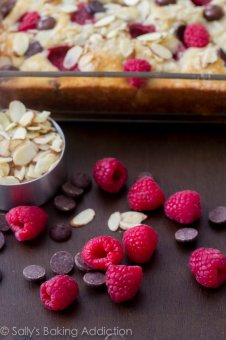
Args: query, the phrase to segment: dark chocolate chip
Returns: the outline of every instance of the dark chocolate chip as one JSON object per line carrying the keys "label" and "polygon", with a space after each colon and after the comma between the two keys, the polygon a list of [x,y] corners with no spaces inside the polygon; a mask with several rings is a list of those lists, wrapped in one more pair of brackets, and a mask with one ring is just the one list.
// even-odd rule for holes
{"label": "dark chocolate chip", "polygon": [[30,44],[28,49],[26,53],[25,52],[25,57],[28,58],[43,51],[43,47],[41,45],[38,41],[35,41]]}
{"label": "dark chocolate chip", "polygon": [[49,30],[54,28],[56,24],[56,19],[50,16],[46,16],[41,18],[37,25],[37,29],[40,30]]}
{"label": "dark chocolate chip", "polygon": [[72,183],[78,187],[84,189],[84,190],[88,190],[91,186],[92,185],[92,181],[90,177],[87,174],[79,172],[72,177]]}
{"label": "dark chocolate chip", "polygon": [[58,224],[50,228],[49,234],[51,238],[52,239],[57,242],[62,242],[66,241],[70,238],[72,234],[72,230],[71,227],[63,223],[58,223]]}
{"label": "dark chocolate chip", "polygon": [[101,12],[105,12],[105,9],[102,3],[98,1],[94,1],[90,2],[86,8],[87,12],[91,13],[92,14],[98,13]]}
{"label": "dark chocolate chip", "polygon": [[0,231],[2,232],[6,232],[10,230],[10,228],[6,220],[5,215],[6,214],[0,214]]}
{"label": "dark chocolate chip", "polygon": [[80,252],[76,254],[75,257],[75,264],[78,269],[83,272],[87,272],[92,271],[92,267],[91,269],[86,263],[85,264],[81,256],[81,253]]}
{"label": "dark chocolate chip", "polygon": [[198,235],[198,231],[196,229],[192,228],[181,228],[175,233],[175,237],[176,241],[183,243],[191,242],[195,240],[196,239]]}
{"label": "dark chocolate chip", "polygon": [[226,51],[225,53],[223,49],[220,49],[218,52],[220,58],[224,61],[226,67]]}
{"label": "dark chocolate chip", "polygon": [[0,251],[5,245],[5,237],[3,233],[1,231],[0,233]]}
{"label": "dark chocolate chip", "polygon": [[59,195],[55,197],[54,202],[55,207],[59,210],[63,212],[70,212],[75,209],[76,205],[76,202],[71,198],[69,198],[63,195]]}
{"label": "dark chocolate chip", "polygon": [[23,271],[23,276],[24,276],[26,280],[35,282],[44,280],[46,273],[45,269],[41,266],[37,265],[30,265],[26,267],[25,267]]}
{"label": "dark chocolate chip", "polygon": [[8,64],[9,65],[5,65],[0,68],[1,71],[18,71],[19,69],[12,65]]}
{"label": "dark chocolate chip", "polygon": [[165,6],[173,4],[176,4],[177,0],[156,0],[156,4],[160,6]]}
{"label": "dark chocolate chip", "polygon": [[2,0],[4,1],[0,1],[0,13],[4,19],[9,13],[10,13],[14,6],[16,2],[16,0]]}
{"label": "dark chocolate chip", "polygon": [[211,211],[209,213],[209,219],[212,223],[217,224],[222,224],[226,223],[226,207],[222,206],[218,206],[220,207],[217,207]]}
{"label": "dark chocolate chip", "polygon": [[62,186],[62,190],[65,195],[69,197],[76,198],[78,198],[82,196],[84,192],[83,189],[80,188],[76,186],[69,182],[67,182]]}
{"label": "dark chocolate chip", "polygon": [[93,287],[100,287],[105,285],[106,283],[106,277],[104,273],[100,272],[88,272],[90,273],[86,273],[83,277],[83,280],[88,286]]}
{"label": "dark chocolate chip", "polygon": [[224,15],[223,9],[220,6],[216,5],[209,5],[204,9],[203,14],[204,18],[208,21],[213,21],[220,20]]}
{"label": "dark chocolate chip", "polygon": [[50,262],[50,266],[53,272],[57,274],[67,274],[71,272],[74,266],[74,261],[73,257],[69,252],[65,251],[59,251],[52,256]]}
{"label": "dark chocolate chip", "polygon": [[179,26],[178,26],[175,32],[175,34],[178,40],[182,41],[183,43],[184,39],[184,32],[186,28],[186,25],[181,25]]}

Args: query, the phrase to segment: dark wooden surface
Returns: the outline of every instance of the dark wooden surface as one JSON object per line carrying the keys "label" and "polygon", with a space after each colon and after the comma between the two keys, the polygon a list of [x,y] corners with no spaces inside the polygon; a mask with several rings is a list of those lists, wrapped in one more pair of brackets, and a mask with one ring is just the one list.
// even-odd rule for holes
{"label": "dark wooden surface", "polygon": [[[144,278],[141,291],[132,302],[119,305],[114,304],[104,291],[95,291],[84,286],[80,272],[76,271],[71,275],[78,280],[80,287],[80,296],[77,302],[67,311],[59,313],[51,312],[44,309],[39,298],[39,285],[27,283],[23,278],[22,273],[24,266],[31,264],[41,264],[47,268],[49,278],[52,274],[49,267],[49,258],[56,250],[68,250],[75,255],[87,240],[98,235],[111,235],[121,240],[121,233],[111,233],[107,227],[107,221],[110,214],[117,210],[124,211],[128,210],[126,195],[127,188],[121,194],[111,195],[101,192],[94,184],[92,189],[84,198],[78,207],[77,212],[86,208],[94,208],[96,212],[95,221],[83,228],[73,230],[73,236],[68,242],[61,244],[55,243],[49,238],[47,233],[34,242],[23,244],[18,243],[11,234],[7,235],[7,245],[0,255],[0,268],[4,275],[0,288],[0,327],[5,326],[9,327],[11,335],[0,339],[72,339],[67,335],[60,337],[42,335],[43,327],[78,330],[77,339],[103,339],[107,337],[81,335],[84,326],[90,329],[96,327],[132,329],[133,334],[125,339],[144,340],[150,339],[163,340],[209,340],[222,340],[226,338],[226,285],[216,290],[205,290],[197,284],[188,269],[188,261],[191,251],[197,247],[204,246],[216,247],[226,252],[226,227],[218,231],[208,224],[207,211],[217,205],[226,205],[226,126],[158,125],[147,125],[72,123],[61,123],[67,142],[68,172],[80,170],[91,174],[93,164],[99,158],[106,156],[115,156],[122,160],[129,169],[129,186],[140,171],[148,170],[152,172],[165,192],[167,197],[175,191],[188,188],[197,190],[202,195],[203,216],[197,227],[200,233],[197,243],[190,247],[179,246],[173,238],[178,226],[165,218],[162,211],[151,213],[146,223],[155,227],[159,235],[159,243],[158,248],[150,263],[144,266]],[[49,214],[49,226],[59,221],[69,221],[71,216],[65,216],[56,212],[51,201],[45,207]],[[40,336],[25,337],[13,336],[16,332],[27,332],[27,327],[35,332],[40,331]]]}

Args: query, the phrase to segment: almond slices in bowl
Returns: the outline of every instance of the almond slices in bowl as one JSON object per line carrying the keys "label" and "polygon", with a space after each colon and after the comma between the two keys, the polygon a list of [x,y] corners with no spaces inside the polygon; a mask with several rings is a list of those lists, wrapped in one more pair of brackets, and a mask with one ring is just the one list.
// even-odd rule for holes
{"label": "almond slices in bowl", "polygon": [[64,148],[64,141],[49,119],[50,113],[49,111],[38,112],[34,110],[27,109],[24,104],[16,100],[9,104],[9,108],[6,110],[0,111],[0,184],[7,185],[12,184],[17,184],[30,181],[40,177],[54,168],[57,164]]}

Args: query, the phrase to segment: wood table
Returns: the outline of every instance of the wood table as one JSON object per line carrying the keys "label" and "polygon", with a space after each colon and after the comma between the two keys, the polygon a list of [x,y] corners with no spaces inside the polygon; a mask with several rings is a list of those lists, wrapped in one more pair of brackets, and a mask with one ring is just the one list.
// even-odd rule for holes
{"label": "wood table", "polygon": [[[114,156],[122,160],[129,170],[128,187],[119,194],[113,195],[101,192],[94,183],[92,189],[78,205],[77,212],[87,208],[93,208],[96,212],[95,220],[85,227],[73,230],[73,236],[69,241],[59,244],[50,239],[47,232],[34,242],[18,243],[12,234],[6,235],[6,246],[0,255],[0,268],[4,276],[0,289],[1,312],[0,317],[0,332],[4,326],[9,328],[9,335],[0,339],[85,339],[107,339],[107,333],[103,336],[92,335],[96,328],[105,333],[115,327],[118,333],[128,333],[123,339],[146,340],[222,340],[226,338],[226,284],[217,290],[205,289],[196,283],[188,268],[189,256],[194,249],[201,246],[218,248],[226,252],[226,227],[214,228],[208,222],[208,211],[218,205],[226,205],[226,127],[217,125],[164,124],[92,123],[60,123],[65,133],[67,144],[68,172],[83,171],[91,174],[93,165],[97,159],[108,156]],[[30,264],[40,264],[46,267],[48,276],[52,276],[49,261],[53,253],[60,250],[66,250],[75,255],[90,238],[99,235],[111,235],[121,240],[121,232],[112,233],[107,227],[107,221],[110,214],[118,210],[122,212],[128,210],[127,195],[128,188],[141,171],[150,171],[164,190],[167,197],[178,190],[189,189],[197,190],[202,196],[203,216],[200,222],[195,225],[199,231],[199,237],[196,243],[190,246],[184,246],[176,243],[173,236],[179,226],[165,218],[162,210],[150,213],[146,223],[153,226],[159,234],[159,246],[150,263],[144,266],[144,276],[142,288],[133,301],[119,305],[113,303],[105,291],[88,288],[83,284],[81,272],[75,270],[71,275],[78,280],[80,288],[80,296],[77,302],[66,311],[59,313],[44,310],[39,298],[39,285],[26,282],[22,274],[23,268]],[[64,215],[56,211],[51,201],[44,207],[49,214],[49,227],[60,221],[68,222],[73,215]],[[57,329],[63,336],[56,336]],[[52,336],[43,334],[52,331]]]}

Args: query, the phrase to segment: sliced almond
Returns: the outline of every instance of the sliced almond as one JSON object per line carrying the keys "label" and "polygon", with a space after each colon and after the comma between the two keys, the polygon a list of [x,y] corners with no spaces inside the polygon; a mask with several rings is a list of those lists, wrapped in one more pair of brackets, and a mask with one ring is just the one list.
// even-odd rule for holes
{"label": "sliced almond", "polygon": [[63,4],[60,6],[60,10],[61,12],[69,14],[77,11],[77,6],[74,4]]}
{"label": "sliced almond", "polygon": [[31,131],[27,132],[27,137],[26,135],[27,139],[33,139],[39,136],[40,135],[39,132],[35,132],[34,130],[34,132]]}
{"label": "sliced almond", "polygon": [[0,180],[0,184],[5,185],[9,185],[18,184],[20,183],[18,179],[13,176],[4,176],[6,177],[1,177]]}
{"label": "sliced almond", "polygon": [[54,139],[55,135],[52,133],[48,134],[46,134],[46,135],[35,138],[34,137],[34,142],[38,144],[46,144],[50,142]]}
{"label": "sliced almond", "polygon": [[70,225],[73,227],[81,227],[89,223],[94,219],[95,215],[95,211],[92,209],[87,209],[81,212],[77,215],[70,221]]}
{"label": "sliced almond", "polygon": [[10,123],[10,121],[6,114],[4,112],[0,112],[0,123],[3,127],[5,129]]}
{"label": "sliced almond", "polygon": [[10,151],[9,149],[10,141],[6,139],[2,139],[4,140],[0,141],[0,156],[6,157],[10,156]]}
{"label": "sliced almond", "polygon": [[110,16],[106,16],[97,21],[94,25],[96,27],[102,27],[107,26],[114,21],[116,17],[113,15],[108,15]]}
{"label": "sliced almond", "polygon": [[52,164],[56,162],[57,156],[55,154],[51,153],[43,157],[38,159],[36,164],[35,167],[35,172],[41,174],[41,175],[47,172]]}
{"label": "sliced almond", "polygon": [[138,223],[133,224],[124,222],[125,221],[120,221],[120,228],[123,230],[127,230],[136,226],[140,224],[141,223],[136,224]]}
{"label": "sliced almond", "polygon": [[42,123],[46,121],[50,115],[51,113],[48,111],[44,111],[40,113],[37,113],[34,119],[34,122],[37,123]]}
{"label": "sliced almond", "polygon": [[134,48],[133,47],[132,41],[129,39],[121,39],[119,45],[119,49],[121,53],[124,57],[127,57],[131,55],[133,51]]}
{"label": "sliced almond", "polygon": [[30,131],[40,131],[41,129],[41,127],[39,126],[29,126],[27,129]]}
{"label": "sliced almond", "polygon": [[38,150],[36,145],[33,142],[29,141],[21,144],[14,150],[13,155],[13,161],[15,165],[17,165],[21,166],[26,165],[34,158],[37,153]]}
{"label": "sliced almond", "polygon": [[26,170],[25,176],[27,179],[32,178],[37,178],[41,176],[41,173],[38,173],[36,170],[34,165],[32,164],[30,164],[28,168]]}
{"label": "sliced almond", "polygon": [[0,157],[0,164],[5,163],[9,163],[13,160],[12,157]]}
{"label": "sliced almond", "polygon": [[46,151],[50,149],[50,145],[48,144],[44,145],[38,145],[39,149],[42,151]]}
{"label": "sliced almond", "polygon": [[24,127],[25,127],[29,126],[32,122],[32,119],[33,121],[35,115],[34,112],[30,111],[29,111],[25,113],[21,118],[19,122],[19,124],[23,126]]}
{"label": "sliced almond", "polygon": [[18,146],[25,141],[23,140],[18,140],[14,139],[16,140],[10,140],[9,148],[10,152],[13,152],[17,147]]}
{"label": "sliced almond", "polygon": [[68,51],[64,59],[63,66],[68,70],[69,70],[77,64],[79,59],[81,56],[83,52],[83,48],[80,46],[75,46],[68,50]]}
{"label": "sliced almond", "polygon": [[157,32],[152,32],[154,33],[149,33],[138,36],[137,39],[141,41],[152,41],[159,40],[163,37],[163,33]]}
{"label": "sliced almond", "polygon": [[162,45],[157,43],[153,43],[152,45],[151,43],[151,49],[154,54],[155,54],[159,57],[163,59],[170,59],[172,58],[172,54],[171,51]]}
{"label": "sliced almond", "polygon": [[13,42],[13,51],[19,56],[23,56],[28,49],[29,45],[29,35],[25,33],[20,32],[16,34],[14,39]]}
{"label": "sliced almond", "polygon": [[142,213],[134,211],[128,211],[121,214],[121,221],[122,221],[129,224],[138,224],[145,220],[148,216]]}
{"label": "sliced almond", "polygon": [[0,166],[0,177],[4,177],[9,175],[10,169],[10,167],[8,163],[1,163]]}
{"label": "sliced almond", "polygon": [[23,127],[18,127],[15,131],[12,137],[12,139],[24,139],[26,138],[27,130]]}
{"label": "sliced almond", "polygon": [[108,226],[111,231],[117,231],[117,228],[118,230],[120,224],[121,216],[120,212],[114,212],[109,218],[108,222]]}
{"label": "sliced almond", "polygon": [[19,101],[14,101],[10,103],[9,108],[9,115],[12,122],[19,122],[19,121],[25,113],[26,112],[26,108],[23,103],[22,103]]}
{"label": "sliced almond", "polygon": [[15,168],[14,172],[14,176],[19,179],[20,182],[24,179],[25,175],[26,168],[25,166],[21,166],[23,167]]}
{"label": "sliced almond", "polygon": [[56,161],[49,167],[48,172],[52,171],[57,165],[59,161],[59,159],[56,160],[58,161]]}
{"label": "sliced almond", "polygon": [[3,139],[11,140],[10,139],[10,138],[9,134],[4,131],[0,131],[0,136],[4,138]]}
{"label": "sliced almond", "polygon": [[123,0],[124,3],[128,6],[133,6],[137,5],[140,0]]}
{"label": "sliced almond", "polygon": [[17,123],[13,122],[14,123],[10,123],[5,129],[6,133],[7,132],[13,129],[17,126]]}
{"label": "sliced almond", "polygon": [[62,150],[63,143],[62,138],[58,135],[57,135],[52,142],[51,149],[56,152],[61,152]]}

